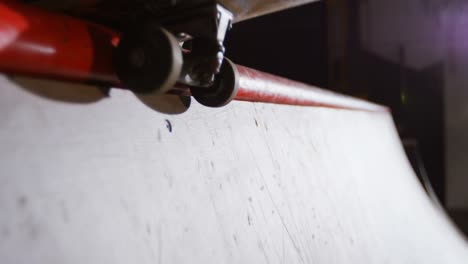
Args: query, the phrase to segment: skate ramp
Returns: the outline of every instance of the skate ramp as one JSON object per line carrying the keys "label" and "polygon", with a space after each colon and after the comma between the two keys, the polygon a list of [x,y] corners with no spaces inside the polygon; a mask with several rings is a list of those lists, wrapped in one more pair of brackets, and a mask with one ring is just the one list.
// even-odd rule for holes
{"label": "skate ramp", "polygon": [[405,156],[390,113],[356,111],[314,107],[304,107],[243,102],[234,102],[220,109],[206,108],[193,101],[172,96],[140,99],[126,90],[107,89],[0,76],[0,263],[126,263],[451,263],[467,263],[468,250],[464,239],[443,212],[430,201],[412,170]]}

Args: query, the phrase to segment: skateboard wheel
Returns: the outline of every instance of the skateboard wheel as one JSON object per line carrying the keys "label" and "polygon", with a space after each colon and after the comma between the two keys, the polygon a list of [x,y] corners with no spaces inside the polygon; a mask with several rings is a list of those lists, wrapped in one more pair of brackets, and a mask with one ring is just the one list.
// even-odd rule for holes
{"label": "skateboard wheel", "polygon": [[228,104],[234,99],[237,94],[239,87],[239,76],[235,64],[229,60],[230,59],[225,58],[222,65],[220,72],[217,74],[214,85],[210,88],[192,88],[192,94],[195,99],[201,104],[205,106],[212,107],[221,107]]}
{"label": "skateboard wheel", "polygon": [[155,23],[147,23],[140,28],[133,28],[123,32],[119,45],[114,52],[113,59],[114,68],[119,79],[125,87],[137,93],[143,94],[154,93],[160,94],[166,92],[172,88],[178,79],[182,69],[183,60],[181,48],[175,37],[170,33]]}

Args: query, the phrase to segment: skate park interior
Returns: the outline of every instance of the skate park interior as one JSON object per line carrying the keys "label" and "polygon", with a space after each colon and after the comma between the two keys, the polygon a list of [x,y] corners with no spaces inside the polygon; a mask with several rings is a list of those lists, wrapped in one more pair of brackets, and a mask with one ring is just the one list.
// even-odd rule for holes
{"label": "skate park interior", "polygon": [[69,82],[0,72],[0,263],[328,263],[466,263],[468,259],[468,143],[467,134],[468,76],[465,72],[468,62],[468,4],[461,1],[427,0],[416,1],[355,0],[351,1],[318,1],[275,13],[235,23],[225,40],[226,56],[236,64],[310,85],[317,88],[382,105],[374,112],[320,105],[306,106],[235,100],[220,108],[206,107],[187,94],[141,94],[107,85]]}

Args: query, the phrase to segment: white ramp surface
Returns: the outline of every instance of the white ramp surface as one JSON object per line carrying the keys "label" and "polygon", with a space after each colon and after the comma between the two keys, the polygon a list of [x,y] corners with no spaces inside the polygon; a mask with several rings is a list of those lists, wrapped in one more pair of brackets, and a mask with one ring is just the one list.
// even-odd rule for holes
{"label": "white ramp surface", "polygon": [[377,263],[468,263],[468,251],[464,239],[440,210],[432,204],[420,185],[404,154],[390,114],[307,107],[302,107],[236,102],[219,109],[206,108],[194,102],[186,110],[178,98],[170,97],[138,99],[128,91],[112,89],[108,97],[101,91],[94,88],[25,79],[13,80],[0,76],[0,263],[94,264],[111,263]]}

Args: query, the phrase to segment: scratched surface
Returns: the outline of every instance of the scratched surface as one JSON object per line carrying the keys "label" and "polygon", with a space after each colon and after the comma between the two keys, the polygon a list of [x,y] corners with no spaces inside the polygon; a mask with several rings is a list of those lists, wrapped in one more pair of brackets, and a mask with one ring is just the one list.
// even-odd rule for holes
{"label": "scratched surface", "polygon": [[321,108],[312,108],[235,102],[222,109],[208,109],[193,102],[188,109],[175,97],[137,98],[130,92],[112,89],[106,98],[104,91],[89,87],[22,79],[10,80],[0,75],[0,263],[92,263],[384,263],[468,263],[468,252],[465,242],[449,221],[427,198],[410,168],[398,140],[391,117],[385,113],[369,113]]}

